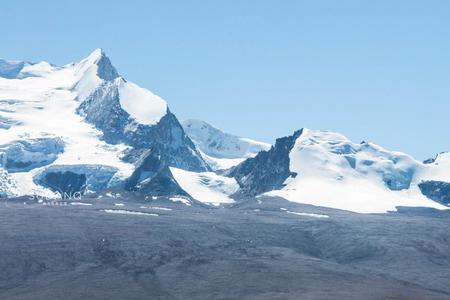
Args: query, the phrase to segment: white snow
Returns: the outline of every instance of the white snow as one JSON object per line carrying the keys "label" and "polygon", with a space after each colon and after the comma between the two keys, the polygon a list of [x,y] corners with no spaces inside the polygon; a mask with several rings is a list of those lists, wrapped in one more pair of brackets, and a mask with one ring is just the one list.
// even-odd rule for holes
{"label": "white snow", "polygon": [[145,209],[163,210],[164,211],[172,211],[172,209],[170,208],[161,207],[153,206],[140,206],[140,208]]}
{"label": "white snow", "polygon": [[117,79],[120,81],[119,86],[120,103],[122,108],[133,118],[139,123],[149,125],[157,124],[162,117],[167,113],[167,104],[163,99],[147,90],[140,87],[135,84],[121,79]]}
{"label": "white snow", "polygon": [[304,216],[316,218],[329,218],[329,216],[327,215],[311,213],[295,212],[290,211],[286,211],[286,213],[291,214],[302,216]]}
{"label": "white snow", "polygon": [[201,202],[209,204],[218,205],[228,203],[233,203],[234,201],[230,196],[238,190],[239,186],[235,179],[218,175],[212,172],[203,172],[199,173],[186,171],[181,169],[171,167],[170,169],[175,179],[182,189],[195,199]]}
{"label": "white snow", "polygon": [[208,164],[213,170],[223,170],[228,169],[239,164],[245,160],[247,159],[245,158],[218,158],[210,156],[204,153],[200,150],[199,151],[202,157]]}
{"label": "white snow", "polygon": [[18,77],[35,76],[40,77],[48,75],[55,70],[55,67],[52,67],[49,63],[45,62],[38,62],[40,63],[32,64],[25,64],[20,73]]}
{"label": "white snow", "polygon": [[70,204],[74,206],[92,206],[92,203],[80,202],[71,202]]}
{"label": "white snow", "polygon": [[188,206],[191,206],[191,202],[187,199],[182,197],[170,197],[169,199],[173,202],[179,202]]}
{"label": "white snow", "polygon": [[203,121],[195,120],[186,120],[181,122],[186,133],[191,139],[200,151],[203,157],[210,165],[214,169],[227,169],[238,164],[247,158],[255,156],[260,151],[270,149],[271,145],[269,144],[245,138],[240,137],[225,133],[209,124]]}
{"label": "white snow", "polygon": [[38,196],[43,197],[47,199],[54,199],[62,197],[59,193],[56,193],[42,186],[38,185],[34,182],[33,177],[40,169],[36,169],[29,172],[21,172],[13,173],[9,174],[14,184],[12,186],[10,192],[11,192],[10,196],[26,195],[33,196]]}
{"label": "white snow", "polygon": [[114,198],[114,199],[122,197],[120,196],[122,195],[118,193],[108,192],[104,194],[106,195],[105,196],[110,198]]}
{"label": "white snow", "polygon": [[133,211],[117,209],[104,209],[103,212],[115,214],[119,214],[136,215],[153,216],[159,216],[158,214],[142,212],[137,211]]}
{"label": "white snow", "polygon": [[[282,190],[267,192],[268,196],[279,196],[291,201],[301,203],[347,210],[362,213],[384,213],[390,211],[395,211],[397,206],[422,207],[429,207],[442,209],[446,207],[426,198],[416,185],[425,178],[421,170],[431,170],[434,166],[426,166],[405,154],[397,152],[390,152],[372,143],[355,144],[342,135],[326,131],[314,131],[305,129],[303,133],[296,141],[294,146],[289,155],[290,161],[290,171],[297,172],[298,176],[288,178],[285,182],[286,186]],[[394,179],[395,185],[405,185],[409,182],[407,174],[412,174],[409,188],[394,191],[388,188],[382,179],[386,174]],[[441,179],[441,170],[432,172],[428,171]]]}
{"label": "white snow", "polygon": [[114,206],[117,206],[122,207],[126,205],[123,203],[114,203]]}
{"label": "white snow", "polygon": [[102,49],[95,49],[89,56],[81,61],[77,64],[68,65],[68,67],[72,67],[74,70],[74,74],[76,81],[74,84],[74,89],[77,93],[75,99],[82,101],[86,99],[103,81],[97,76],[97,72],[98,68],[97,64],[101,58],[102,54]]}

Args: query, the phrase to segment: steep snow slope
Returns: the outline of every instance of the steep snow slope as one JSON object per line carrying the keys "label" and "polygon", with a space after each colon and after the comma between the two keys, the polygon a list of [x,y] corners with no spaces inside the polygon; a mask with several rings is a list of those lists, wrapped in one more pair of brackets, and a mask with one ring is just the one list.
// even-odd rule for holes
{"label": "steep snow slope", "polygon": [[229,203],[233,203],[235,201],[229,196],[236,192],[240,188],[236,181],[232,178],[220,176],[212,172],[201,172],[199,173],[187,171],[171,167],[170,170],[176,180],[183,190],[195,199],[203,203],[216,205]]}
{"label": "steep snow slope", "polygon": [[186,120],[181,122],[185,131],[201,152],[203,157],[214,169],[227,169],[238,164],[247,158],[255,156],[258,152],[269,149],[272,146],[269,144],[245,138],[240,137],[225,133],[209,124],[203,121],[195,120]]}
{"label": "steep snow slope", "polygon": [[[165,152],[164,163],[193,170],[207,171],[208,167],[182,129],[176,118],[170,112],[165,101],[150,92],[122,78],[111,64],[109,58],[98,48],[84,60],[59,67],[43,62],[36,63],[0,61],[0,166],[8,172],[9,180],[17,186],[15,193],[21,194],[32,193],[49,194],[49,189],[55,192],[61,192],[60,182],[53,182],[57,177],[48,174],[47,170],[59,170],[54,175],[64,176],[70,181],[76,175],[83,175],[87,178],[102,177],[107,187],[123,184],[131,175],[135,168],[134,164],[158,142],[164,144],[169,150]],[[96,186],[85,183],[92,188]],[[46,184],[42,181],[46,176]]]}
{"label": "steep snow slope", "polygon": [[[242,190],[250,194],[258,194],[264,192],[272,196],[280,196],[294,202],[330,207],[364,213],[377,213],[396,210],[396,206],[415,206],[439,208],[446,208],[423,195],[418,186],[421,182],[430,178],[442,180],[449,179],[443,175],[449,173],[444,170],[449,170],[444,163],[435,165],[430,164],[426,165],[403,153],[388,151],[377,145],[370,143],[355,144],[341,134],[325,131],[316,131],[305,129],[297,132],[294,136],[279,140],[272,151],[261,153],[241,166],[236,167],[230,174],[240,182]],[[274,180],[279,182],[280,177],[285,179],[282,185],[274,184]],[[274,169],[278,170],[275,176],[268,176],[273,173]]]}
{"label": "steep snow slope", "polygon": [[121,107],[141,124],[150,125],[156,124],[167,111],[167,105],[165,101],[151,92],[125,80],[119,80],[119,95]]}

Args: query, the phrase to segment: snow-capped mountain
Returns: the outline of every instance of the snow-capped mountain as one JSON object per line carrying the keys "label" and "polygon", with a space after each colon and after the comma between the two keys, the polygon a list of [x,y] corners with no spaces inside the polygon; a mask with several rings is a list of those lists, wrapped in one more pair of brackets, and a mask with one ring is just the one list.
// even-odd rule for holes
{"label": "snow-capped mountain", "polygon": [[203,121],[197,120],[184,120],[181,123],[185,131],[200,151],[203,157],[210,165],[214,169],[227,169],[238,164],[247,158],[253,157],[261,151],[270,149],[271,145],[269,144],[257,141],[247,138],[240,137],[226,133]]}
{"label": "snow-capped mountain", "polygon": [[296,132],[291,136],[279,139],[271,150],[265,151],[235,167],[228,174],[235,178],[241,187],[237,194],[241,196],[254,196],[262,194],[282,197],[291,201],[364,213],[373,212],[383,212],[395,210],[397,206],[430,207],[443,209],[450,199],[448,192],[450,185],[450,154],[441,154],[431,163],[422,163],[403,153],[386,150],[376,144],[363,142],[359,144],[353,143],[341,134],[325,131],[317,131],[303,129]]}
{"label": "snow-capped mountain", "polygon": [[[37,63],[0,61],[0,166],[2,170],[3,194],[10,195],[35,194],[52,195],[56,192],[74,191],[83,188],[94,191],[106,188],[126,186],[134,190],[154,180],[160,182],[162,177],[171,177],[170,173],[161,173],[160,169],[167,169],[172,166],[194,171],[208,171],[209,168],[163,99],[121,77],[102,50],[98,49],[78,63],[73,63],[60,67],[44,62]],[[139,174],[134,174],[150,155],[158,152],[159,166],[155,169],[150,168]],[[128,180],[133,174],[133,182]]]}
{"label": "snow-capped mountain", "polygon": [[278,139],[273,147],[268,144],[227,134],[202,121],[188,120],[180,124],[163,99],[123,78],[102,50],[98,49],[82,61],[61,66],[55,66],[45,62],[34,63],[0,60],[0,197],[35,194],[52,197],[68,194],[100,191],[106,189],[125,189],[147,195],[176,195],[189,197],[204,203],[217,205],[243,201],[246,197],[277,196],[292,201],[365,213],[390,211],[399,206],[447,208],[450,202],[450,153],[441,153],[434,159],[420,162],[406,154],[387,150],[373,143],[354,143],[339,133],[302,129],[289,136]]}

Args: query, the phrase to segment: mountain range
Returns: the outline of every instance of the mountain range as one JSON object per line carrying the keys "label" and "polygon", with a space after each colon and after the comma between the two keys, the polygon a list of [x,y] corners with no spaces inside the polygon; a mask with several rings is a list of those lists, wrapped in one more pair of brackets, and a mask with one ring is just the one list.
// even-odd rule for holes
{"label": "mountain range", "polygon": [[387,150],[371,142],[354,143],[341,134],[322,130],[299,129],[291,135],[277,139],[273,145],[225,133],[204,121],[194,120],[179,121],[162,98],[122,77],[103,50],[97,49],[86,58],[76,63],[58,66],[45,62],[34,63],[21,61],[0,60],[0,197],[35,195],[52,198],[67,197],[77,193],[87,196],[109,190],[129,191],[141,196],[181,196],[203,205],[224,205],[255,198],[280,197],[289,201],[365,213],[381,213],[395,210],[399,207],[427,207],[446,210],[450,202],[450,153],[441,153],[433,159],[421,162],[406,154]]}

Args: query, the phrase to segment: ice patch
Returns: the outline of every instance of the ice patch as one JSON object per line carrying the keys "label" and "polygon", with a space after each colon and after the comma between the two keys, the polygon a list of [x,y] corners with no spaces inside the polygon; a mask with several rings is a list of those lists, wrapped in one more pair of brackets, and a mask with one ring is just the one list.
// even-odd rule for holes
{"label": "ice patch", "polygon": [[179,202],[188,206],[191,206],[191,204],[190,200],[186,199],[187,198],[177,197],[170,197],[169,199],[173,202]]}
{"label": "ice patch", "polygon": [[328,217],[330,216],[326,215],[311,213],[304,213],[298,212],[286,211],[286,213],[291,214],[302,216],[304,216],[316,218],[330,218]]}
{"label": "ice patch", "polygon": [[159,216],[158,214],[141,212],[137,211],[122,210],[104,209],[105,210],[100,210],[107,213],[118,214],[136,215],[151,216],[155,216],[155,217]]}
{"label": "ice patch", "polygon": [[105,193],[105,196],[111,198],[118,199],[116,198],[121,198],[121,194],[120,193],[116,193],[109,192]]}
{"label": "ice patch", "polygon": [[92,206],[92,203],[80,202],[70,202],[71,205],[76,206]]}
{"label": "ice patch", "polygon": [[172,211],[172,209],[170,208],[161,207],[153,206],[140,206],[140,208],[145,209],[163,210],[164,211]]}

